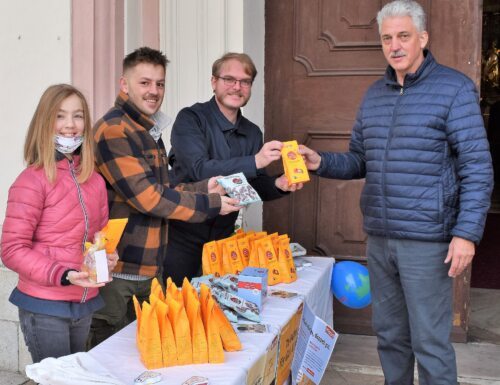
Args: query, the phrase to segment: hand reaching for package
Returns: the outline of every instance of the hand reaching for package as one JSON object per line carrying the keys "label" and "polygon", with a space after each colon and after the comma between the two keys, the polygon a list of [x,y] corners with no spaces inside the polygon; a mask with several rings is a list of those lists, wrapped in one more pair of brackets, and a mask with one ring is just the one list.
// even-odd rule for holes
{"label": "hand reaching for package", "polygon": [[228,214],[232,212],[238,211],[242,208],[239,205],[239,201],[236,199],[225,196],[221,196],[221,208],[219,214],[220,215],[224,215]]}
{"label": "hand reaching for package", "polygon": [[221,197],[221,207],[219,215],[224,215],[228,214],[232,212],[239,211],[241,207],[238,200],[225,196],[226,192],[224,188],[216,181],[223,176],[217,176],[209,179],[207,187],[208,189],[208,193],[218,193]]}
{"label": "hand reaching for package", "polygon": [[315,151],[303,145],[299,145],[299,153],[303,156],[304,160],[305,163],[308,170],[317,170],[319,167],[321,163],[321,156]]}
{"label": "hand reaching for package", "polygon": [[282,142],[274,140],[264,144],[260,150],[255,156],[256,169],[261,169],[267,167],[271,162],[281,159],[281,150],[283,146]]}
{"label": "hand reaching for package", "polygon": [[221,178],[223,176],[216,176],[210,178],[207,185],[208,193],[214,193],[218,194],[222,196],[226,195],[226,191],[225,190],[217,181],[217,179]]}

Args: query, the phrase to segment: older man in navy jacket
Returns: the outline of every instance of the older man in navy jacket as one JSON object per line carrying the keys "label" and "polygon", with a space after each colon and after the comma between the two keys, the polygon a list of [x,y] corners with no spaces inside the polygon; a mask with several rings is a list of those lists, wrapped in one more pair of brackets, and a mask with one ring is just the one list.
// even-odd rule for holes
{"label": "older man in navy jacket", "polygon": [[302,145],[301,149],[309,169],[324,177],[340,179],[367,178],[361,197],[361,206],[364,217],[364,229],[368,235],[367,254],[373,301],[373,326],[378,338],[378,351],[387,384],[413,384],[414,360],[417,360],[420,385],[457,384],[455,353],[450,341],[452,322],[452,278],[460,274],[471,263],[477,244],[482,236],[493,184],[491,158],[474,83],[463,74],[439,64],[425,47],[429,37],[425,29],[425,13],[417,2],[405,0],[396,0],[384,6],[377,17],[384,55],[389,63],[385,76],[370,87],[357,114],[348,153],[318,153]]}

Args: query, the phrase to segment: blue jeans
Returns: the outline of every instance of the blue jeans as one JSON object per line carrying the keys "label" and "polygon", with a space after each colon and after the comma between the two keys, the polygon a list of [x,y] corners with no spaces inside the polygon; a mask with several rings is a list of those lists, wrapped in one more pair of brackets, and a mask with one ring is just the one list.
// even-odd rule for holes
{"label": "blue jeans", "polygon": [[369,236],[367,246],[368,265],[372,297],[372,324],[378,339],[378,351],[385,378],[385,385],[410,385],[414,383],[414,366],[416,358],[420,385],[457,385],[457,376],[455,352],[450,339],[452,327],[452,279],[447,275],[450,264],[444,264],[449,244],[442,242],[427,242]]}
{"label": "blue jeans", "polygon": [[92,318],[92,314],[80,319],[71,319],[29,312],[23,309],[19,308],[19,316],[21,329],[23,333],[25,342],[30,352],[33,362],[36,363],[47,357],[52,357],[56,358],[74,353],[85,351],[86,342],[88,335]]}

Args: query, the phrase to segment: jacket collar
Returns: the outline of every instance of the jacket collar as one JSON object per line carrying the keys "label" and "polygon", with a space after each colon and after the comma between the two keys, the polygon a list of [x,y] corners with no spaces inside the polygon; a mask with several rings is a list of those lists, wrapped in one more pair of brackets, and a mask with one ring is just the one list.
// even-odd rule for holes
{"label": "jacket collar", "polygon": [[127,94],[122,91],[121,90],[116,99],[115,104],[115,108],[121,109],[135,121],[139,125],[149,131],[156,123],[149,117],[140,112],[132,102],[129,98]]}
{"label": "jacket collar", "polygon": [[242,117],[241,108],[238,112],[237,118],[234,124],[226,118],[220,109],[215,99],[215,95],[210,99],[209,104],[210,108],[214,115],[219,126],[223,132],[233,130],[237,130],[239,134],[245,135],[244,130],[239,130],[239,128]]}
{"label": "jacket collar", "polygon": [[[55,155],[57,163],[56,164],[57,169],[69,169],[69,161],[67,157],[63,154],[57,151],[56,150],[56,155]],[[78,167],[80,163],[80,157],[79,152],[73,154],[72,159],[74,166],[74,167]]]}
{"label": "jacket collar", "polygon": [[[437,64],[432,54],[428,49],[424,49],[424,60],[420,66],[415,73],[412,73],[405,75],[403,87],[406,88],[418,82],[428,76],[428,75],[433,69]],[[384,76],[386,84],[399,87],[401,86],[397,81],[395,70],[391,66],[387,66],[387,68]]]}

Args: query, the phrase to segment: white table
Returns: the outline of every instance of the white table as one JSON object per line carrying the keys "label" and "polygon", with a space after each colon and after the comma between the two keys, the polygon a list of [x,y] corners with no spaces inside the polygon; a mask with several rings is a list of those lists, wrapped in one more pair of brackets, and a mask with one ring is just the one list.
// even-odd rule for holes
{"label": "white table", "polygon": [[[264,303],[262,314],[262,323],[271,325],[271,331],[267,333],[240,333],[239,337],[242,343],[243,349],[237,352],[224,352],[225,360],[224,364],[208,364],[188,365],[171,367],[155,370],[163,373],[163,380],[157,385],[180,385],[188,378],[195,375],[208,377],[211,385],[236,385],[247,384],[247,378],[252,369],[262,364],[269,347],[283,328],[292,318],[304,299],[312,310],[329,325],[333,326],[333,299],[330,288],[331,276],[334,258],[312,257],[302,257],[314,264],[298,272],[298,280],[290,284],[281,284],[270,287],[270,290],[284,290],[298,293],[302,295],[293,299],[285,299],[274,297],[268,297]],[[134,322],[94,348],[87,353],[115,376],[126,384],[133,384],[133,379],[146,370],[141,361],[135,342],[136,326]]]}

